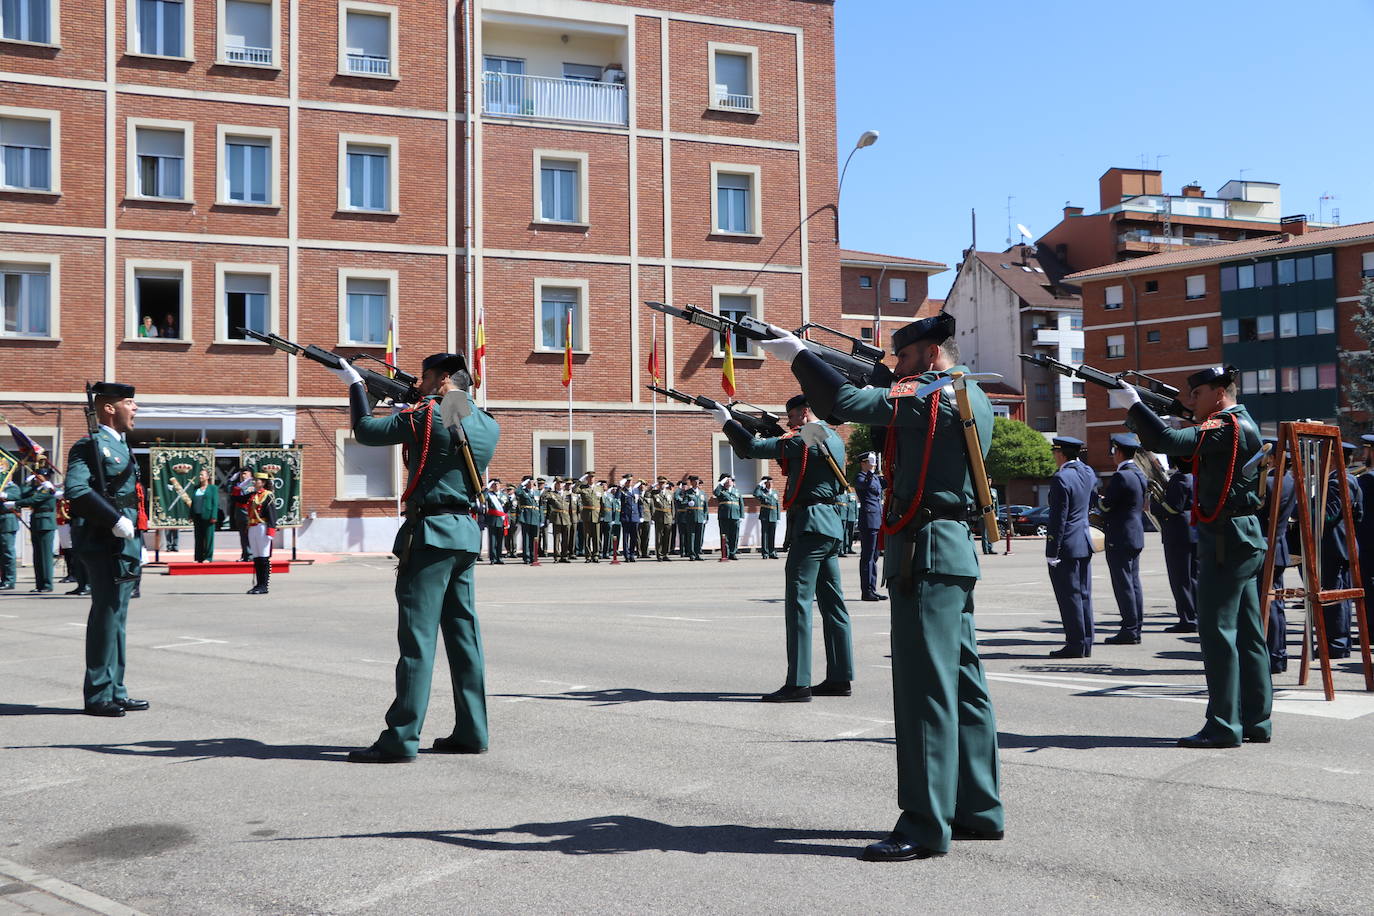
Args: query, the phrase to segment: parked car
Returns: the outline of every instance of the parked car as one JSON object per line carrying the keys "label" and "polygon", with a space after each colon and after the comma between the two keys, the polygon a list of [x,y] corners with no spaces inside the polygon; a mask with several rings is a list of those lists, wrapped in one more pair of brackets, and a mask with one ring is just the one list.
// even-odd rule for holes
{"label": "parked car", "polygon": [[1033,507],[1029,505],[1012,504],[999,507],[998,514],[999,523],[1005,526],[1011,516],[1022,514],[1031,510]]}
{"label": "parked car", "polygon": [[1015,534],[1043,536],[1047,533],[1047,525],[1049,510],[1049,506],[1027,507],[1026,511],[1012,514],[1011,523]]}

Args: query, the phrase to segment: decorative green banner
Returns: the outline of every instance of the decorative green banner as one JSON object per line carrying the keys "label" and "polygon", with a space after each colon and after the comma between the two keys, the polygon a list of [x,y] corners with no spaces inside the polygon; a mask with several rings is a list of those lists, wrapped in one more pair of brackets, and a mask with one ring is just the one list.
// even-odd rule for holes
{"label": "decorative green banner", "polygon": [[298,527],[302,524],[301,499],[302,446],[286,446],[282,447],[243,447],[240,452],[240,466],[256,473],[262,472],[270,475],[272,479],[278,528]]}
{"label": "decorative green banner", "polygon": [[149,526],[154,529],[191,527],[191,494],[197,485],[200,471],[208,467],[213,483],[215,468],[213,446],[170,446],[153,444],[149,446]]}

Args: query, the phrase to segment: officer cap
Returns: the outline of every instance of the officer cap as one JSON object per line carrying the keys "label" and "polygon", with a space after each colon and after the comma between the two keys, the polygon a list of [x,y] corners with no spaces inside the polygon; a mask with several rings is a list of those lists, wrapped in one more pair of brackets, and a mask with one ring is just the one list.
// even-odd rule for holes
{"label": "officer cap", "polygon": [[699,476],[693,475],[689,475],[685,480],[692,482],[696,482],[700,480]]}
{"label": "officer cap", "polygon": [[906,346],[915,342],[942,343],[954,335],[956,326],[955,318],[949,313],[942,311],[936,315],[910,323],[896,331],[892,337],[892,346],[894,355]]}
{"label": "officer cap", "polygon": [[718,483],[725,480],[730,478],[730,475],[727,473],[722,473],[718,479]]}
{"label": "officer cap", "polygon": [[258,472],[253,475],[254,479],[259,480],[272,480],[269,474],[262,472]]}
{"label": "officer cap", "polygon": [[1053,448],[1058,449],[1068,455],[1077,455],[1079,451],[1083,448],[1085,444],[1082,440],[1075,437],[1067,436],[1061,436],[1052,438],[1052,444]]}
{"label": "officer cap", "polygon": [[1355,444],[1348,442],[1342,442],[1342,447],[1345,453],[1349,454],[1354,452],[1358,448]]}
{"label": "officer cap", "polygon": [[543,484],[547,482],[545,478],[541,477],[537,478],[535,482],[539,484]]}
{"label": "officer cap", "polygon": [[1374,446],[1374,434],[1365,434],[1360,437],[1362,442],[1367,446]]}
{"label": "officer cap", "polygon": [[786,403],[786,410],[790,411],[794,409],[808,406],[807,397],[803,394],[798,394],[788,399]]}
{"label": "officer cap", "polygon": [[661,483],[668,482],[668,478],[661,475],[657,477],[657,482]]}
{"label": "officer cap", "polygon": [[1203,385],[1228,386],[1234,382],[1237,369],[1233,366],[1213,366],[1188,375],[1187,382],[1189,389],[1194,389]]}
{"label": "officer cap", "polygon": [[760,483],[767,481],[771,481],[772,479],[771,475],[766,475],[760,478]]}
{"label": "officer cap", "polygon": [[530,476],[526,475],[521,478],[520,482],[523,486],[524,483],[532,481],[534,479]]}
{"label": "officer cap", "polygon": [[860,457],[861,462],[865,461],[870,463],[877,464],[878,462],[878,456],[876,452],[870,451],[865,453]]}
{"label": "officer cap", "polygon": [[1119,433],[1110,435],[1110,440],[1112,444],[1120,448],[1138,450],[1141,446],[1139,438],[1133,433]]}
{"label": "officer cap", "polygon": [[464,357],[460,354],[446,353],[436,353],[424,359],[422,363],[422,369],[426,371],[431,370],[437,370],[448,374],[452,374],[461,371],[466,371],[467,365]]}
{"label": "officer cap", "polygon": [[135,386],[118,382],[102,381],[90,385],[91,394],[97,397],[117,399],[131,398],[135,396]]}

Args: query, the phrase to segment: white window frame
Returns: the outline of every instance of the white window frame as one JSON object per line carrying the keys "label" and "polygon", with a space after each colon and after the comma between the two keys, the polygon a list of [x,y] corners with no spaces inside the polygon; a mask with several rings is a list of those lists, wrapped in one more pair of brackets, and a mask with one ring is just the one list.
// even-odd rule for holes
{"label": "white window frame", "polygon": [[[584,151],[569,151],[537,148],[533,150],[533,222],[560,226],[589,227],[589,153]],[[546,218],[542,212],[542,170],[544,160],[577,162],[578,168],[578,219],[569,221]]]}
{"label": "white window frame", "polygon": [[[131,117],[126,119],[126,181],[125,198],[130,199],[195,204],[194,185],[195,174],[194,161],[194,122],[187,121]],[[141,195],[140,190],[137,144],[137,131],[141,128],[183,132],[183,197],[177,198]]]}
{"label": "white window frame", "polygon": [[[910,293],[909,288],[908,279],[903,277],[890,277],[889,282],[888,301],[891,303],[904,303],[908,302]],[[902,286],[903,296],[899,298],[895,295],[896,291],[896,286],[899,282]]]}
{"label": "white window frame", "polygon": [[[1105,355],[1105,359],[1119,359],[1125,357],[1125,335],[1107,335],[1105,341],[1106,346]],[[1120,352],[1114,355],[1112,353],[1113,341],[1119,342]]]}
{"label": "white window frame", "polygon": [[1374,276],[1374,251],[1362,252],[1361,277],[1367,277]]}
{"label": "white window frame", "polygon": [[[387,136],[340,133],[338,151],[338,193],[337,210],[342,213],[396,215],[400,213],[399,160],[399,137]],[[388,175],[388,210],[356,209],[349,206],[348,197],[348,149],[350,145],[384,147],[388,149],[389,162]]]}
{"label": "white window frame", "polygon": [[[1207,350],[1209,345],[1208,338],[1208,329],[1206,325],[1200,326],[1191,326],[1187,328],[1187,338],[1188,350],[1193,351]],[[1195,346],[1193,338],[1195,332],[1201,332],[1202,342],[1201,346]]]}
{"label": "white window frame", "polygon": [[[399,47],[398,32],[399,14],[397,6],[366,2],[362,0],[342,0],[338,7],[338,75],[356,78],[395,81],[399,80]],[[388,16],[389,20],[388,36],[390,61],[388,74],[375,74],[355,72],[348,67],[347,34],[347,16],[350,11],[364,14]]]}
{"label": "white window frame", "polygon": [[279,266],[275,264],[256,264],[217,262],[215,266],[215,345],[251,346],[258,347],[265,346],[254,339],[240,340],[230,337],[226,310],[227,274],[243,274],[264,275],[268,277],[268,332],[279,333]]}
{"label": "white window frame", "polygon": [[[365,502],[394,501],[399,494],[397,488],[399,483],[401,446],[364,446],[357,442],[350,429],[335,429],[335,501],[354,503]],[[343,486],[345,463],[344,457],[347,444],[362,448],[386,448],[391,454],[389,479],[392,493],[381,496],[351,496],[345,495]]]}
{"label": "white window frame", "polygon": [[[709,234],[713,236],[748,238],[762,238],[761,173],[761,166],[718,162],[711,162],[710,201],[711,225]],[[720,222],[718,190],[718,180],[721,173],[736,175],[748,175],[751,183],[751,231],[743,232],[724,230],[720,228]]]}
{"label": "white window frame", "polygon": [[1124,304],[1124,287],[1120,285],[1113,285],[1104,288],[1104,309],[1111,310],[1122,308]]}
{"label": "white window frame", "polygon": [[[125,259],[125,342],[179,345],[192,344],[192,261],[182,261],[142,259]],[[179,310],[180,336],[175,338],[147,338],[137,336],[139,321],[138,313],[137,274],[142,271],[181,272],[181,301]]]}
{"label": "white window frame", "polygon": [[388,298],[387,307],[389,326],[394,327],[393,345],[399,350],[400,344],[400,330],[398,316],[399,271],[394,269],[338,268],[338,346],[385,348],[385,333],[382,342],[376,343],[354,340],[347,337],[344,332],[348,329],[348,281],[352,279],[386,281],[388,286]]}
{"label": "white window frame", "polygon": [[268,6],[271,24],[270,39],[272,60],[265,64],[230,60],[227,56],[227,40],[226,25],[227,19],[226,0],[216,0],[216,64],[224,66],[277,70],[281,70],[281,58],[279,34],[281,21],[279,0],[261,0],[262,5]]}
{"label": "white window frame", "polygon": [[60,48],[60,37],[59,28],[60,22],[59,9],[61,0],[48,0],[48,29],[49,41],[39,42],[20,39],[12,39],[0,37],[0,43],[41,47]]}
{"label": "white window frame", "polygon": [[183,7],[183,55],[165,55],[145,53],[140,50],[138,12],[139,0],[126,0],[126,55],[144,58],[185,61],[195,61],[194,39],[195,31],[193,26],[195,19],[194,4],[195,0],[181,0]]}
{"label": "white window frame", "polygon": [[[764,289],[760,287],[743,288],[727,286],[712,286],[712,311],[717,315],[721,314],[721,295],[750,297],[753,301],[750,315],[764,321]],[[754,341],[748,341],[748,352],[743,354],[737,352],[733,355],[735,360],[751,360],[760,361],[765,357]],[[720,345],[720,336],[713,333],[715,340],[713,347],[713,358],[724,358],[723,349]]]}
{"label": "white window frame", "polygon": [[[715,42],[708,42],[708,109],[733,113],[756,114],[760,113],[760,97],[758,71],[758,47],[752,46]],[[721,105],[718,101],[716,90],[716,56],[718,52],[743,56],[748,58],[752,106],[748,108]]]}
{"label": "white window frame", "polygon": [[[1185,295],[1187,300],[1195,300],[1205,298],[1207,291],[1205,274],[1198,274],[1196,275],[1188,275],[1185,279]],[[1193,291],[1194,280],[1201,286],[1196,292]]]}
{"label": "white window frame", "polygon": [[540,277],[533,280],[533,300],[532,307],[533,347],[535,352],[550,353],[562,353],[565,349],[561,344],[552,348],[543,346],[541,327],[543,291],[546,287],[574,288],[578,290],[577,333],[583,345],[582,349],[574,345],[572,353],[586,355],[590,354],[589,317],[589,280],[580,279],[549,277]]}
{"label": "white window frame", "polygon": [[0,106],[0,117],[22,120],[32,120],[47,121],[49,128],[49,168],[50,185],[49,189],[35,189],[12,187],[3,187],[3,194],[61,195],[61,111],[54,110],[8,106]]}
{"label": "white window frame", "polygon": [[570,438],[574,442],[583,443],[585,468],[596,468],[594,451],[595,439],[595,432],[575,432],[569,437],[568,430],[547,430],[535,429],[531,435],[531,467],[536,469],[536,476],[550,477],[540,465],[542,446],[547,445],[567,444]]}
{"label": "white window frame", "polygon": [[47,268],[49,276],[49,332],[48,336],[30,335],[6,335],[0,322],[0,339],[8,340],[51,341],[60,340],[61,256],[56,254],[47,254],[0,250],[0,263],[26,267],[31,266],[42,266]]}
{"label": "white window frame", "polygon": [[[279,169],[280,129],[250,126],[218,124],[216,128],[216,203],[223,206],[265,208],[280,208],[279,191]],[[242,137],[252,139],[265,139],[269,141],[268,164],[268,200],[264,203],[231,200],[228,195],[227,140],[233,137]]]}
{"label": "white window frame", "polygon": [[[721,474],[729,474],[733,477],[741,465],[754,464],[755,488],[761,478],[770,474],[769,459],[750,459],[734,457],[734,467],[720,462],[721,445],[734,449],[727,436],[722,432],[717,431],[712,433],[712,466],[710,480],[718,482]],[[747,490],[740,488],[741,494],[745,496],[752,496],[754,487]],[[707,491],[709,496],[716,484],[712,483]]]}

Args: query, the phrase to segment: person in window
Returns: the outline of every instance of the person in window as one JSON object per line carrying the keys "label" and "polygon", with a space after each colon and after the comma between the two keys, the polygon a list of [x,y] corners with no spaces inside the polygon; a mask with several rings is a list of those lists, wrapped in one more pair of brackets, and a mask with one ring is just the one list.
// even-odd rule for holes
{"label": "person in window", "polygon": [[151,315],[144,315],[138,330],[138,336],[142,338],[155,338],[159,336],[158,330],[154,323]]}
{"label": "person in window", "polygon": [[159,336],[166,338],[179,338],[179,333],[176,318],[172,313],[167,313],[164,320],[163,324],[159,330]]}

